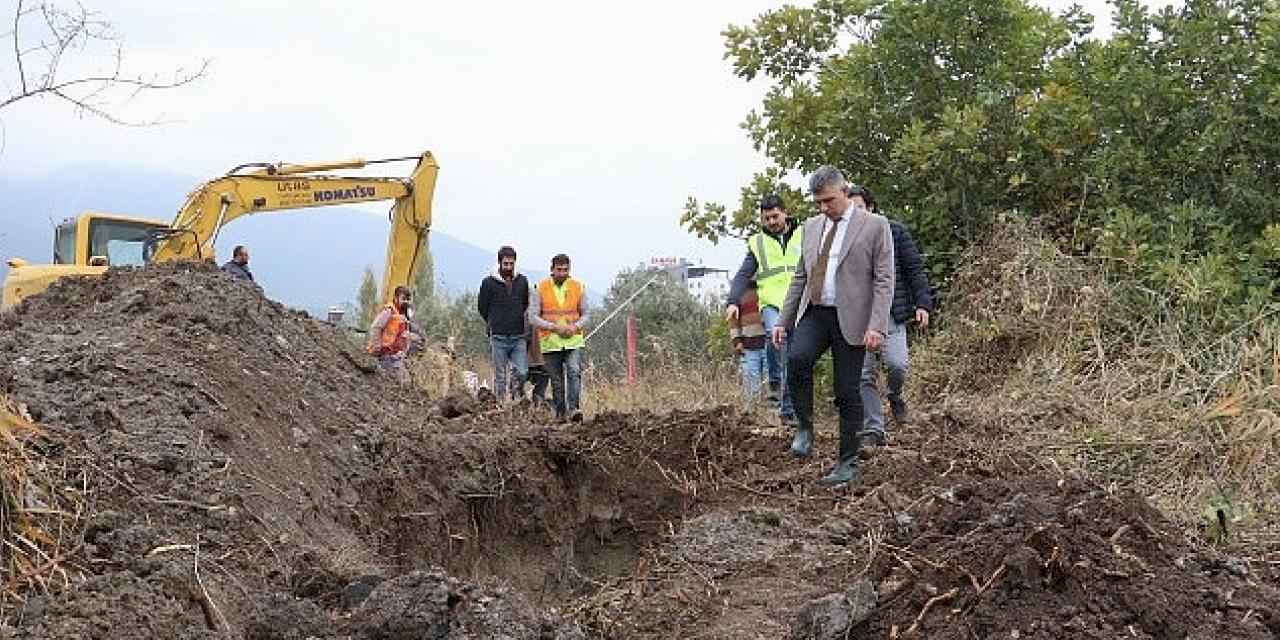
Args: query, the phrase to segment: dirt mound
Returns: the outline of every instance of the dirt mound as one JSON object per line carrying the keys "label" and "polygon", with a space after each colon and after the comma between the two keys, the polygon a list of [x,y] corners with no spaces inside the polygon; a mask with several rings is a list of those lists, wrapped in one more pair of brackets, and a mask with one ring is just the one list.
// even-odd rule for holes
{"label": "dirt mound", "polygon": [[920,421],[863,465],[864,477],[850,490],[822,490],[814,483],[835,446],[831,434],[820,434],[818,456],[804,464],[785,457],[786,435],[728,409],[663,415],[602,413],[579,425],[549,425],[535,415],[459,395],[436,404],[391,384],[343,332],[278,305],[205,265],[165,265],[88,280],[65,280],[0,319],[0,389],[45,429],[23,443],[30,476],[4,504],[25,513],[63,514],[39,536],[23,538],[36,562],[17,572],[9,561],[0,626],[11,637],[470,638],[1057,637],[1267,638],[1279,632],[1280,597],[1255,567],[1192,545],[1139,497],[1105,489],[1002,444],[1009,434],[942,415]]}
{"label": "dirt mound", "polygon": [[[164,265],[141,270],[114,270],[102,279],[61,281],[4,317],[0,345],[0,388],[49,431],[30,446],[43,457],[46,483],[31,484],[32,500],[49,504],[47,491],[73,491],[84,508],[70,531],[56,532],[57,561],[44,568],[53,582],[82,583],[65,596],[34,594],[21,607],[6,601],[5,621],[18,624],[17,637],[92,637],[106,630],[138,629],[138,637],[194,637],[197,630],[230,630],[252,637],[276,637],[280,626],[253,622],[282,611],[330,613],[352,605],[350,595],[368,575],[383,580],[422,566],[380,545],[396,537],[377,527],[385,523],[412,530],[427,514],[391,512],[381,501],[408,491],[439,498],[445,509],[429,521],[443,529],[468,530],[483,519],[470,511],[487,479],[465,474],[484,472],[483,461],[501,459],[505,434],[478,437],[466,416],[446,429],[438,409],[415,394],[401,392],[378,374],[348,335],[262,297],[258,291],[203,265]],[[455,567],[462,555],[450,555],[446,535],[413,555]],[[415,450],[429,469],[420,476],[388,464],[388,457]],[[508,608],[538,618],[522,600]],[[278,603],[300,599],[307,604],[281,608]],[[315,624],[332,627],[322,615]]]}

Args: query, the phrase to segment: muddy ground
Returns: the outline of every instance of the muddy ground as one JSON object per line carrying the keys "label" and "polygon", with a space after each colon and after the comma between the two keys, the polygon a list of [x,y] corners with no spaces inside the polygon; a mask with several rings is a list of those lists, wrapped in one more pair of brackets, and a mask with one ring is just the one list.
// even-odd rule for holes
{"label": "muddy ground", "polygon": [[1280,634],[1280,602],[1272,566],[1224,555],[1186,535],[1136,496],[1008,446],[1012,433],[927,413],[863,463],[864,477],[850,489],[826,490],[815,485],[836,444],[822,433],[815,459],[801,464],[784,456],[788,435],[730,410],[594,416],[581,425],[550,425],[542,416],[457,397],[440,404],[395,389],[341,331],[272,302],[208,267],[163,265],[141,271],[117,270],[98,280],[64,281],[0,318],[0,389],[48,431],[24,444],[33,464],[16,502],[39,512],[50,534],[37,575],[14,574],[8,557],[0,636],[18,638],[957,638],[1273,638]]}

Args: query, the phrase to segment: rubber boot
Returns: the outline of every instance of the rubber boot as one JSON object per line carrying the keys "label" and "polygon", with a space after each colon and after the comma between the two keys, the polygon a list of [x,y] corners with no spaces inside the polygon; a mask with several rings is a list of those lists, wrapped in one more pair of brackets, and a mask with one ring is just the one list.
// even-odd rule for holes
{"label": "rubber boot", "polygon": [[845,411],[841,417],[839,426],[840,432],[839,455],[837,463],[829,473],[820,479],[820,483],[827,486],[835,486],[847,484],[855,479],[858,474],[857,464],[861,447],[861,439],[859,431],[861,410],[855,411]]}
{"label": "rubber boot", "polygon": [[812,424],[797,426],[790,449],[792,456],[803,458],[811,455],[814,438],[814,434]]}
{"label": "rubber boot", "polygon": [[819,481],[822,485],[834,487],[847,484],[856,479],[858,475],[857,458],[853,458],[840,460],[827,475],[823,476]]}

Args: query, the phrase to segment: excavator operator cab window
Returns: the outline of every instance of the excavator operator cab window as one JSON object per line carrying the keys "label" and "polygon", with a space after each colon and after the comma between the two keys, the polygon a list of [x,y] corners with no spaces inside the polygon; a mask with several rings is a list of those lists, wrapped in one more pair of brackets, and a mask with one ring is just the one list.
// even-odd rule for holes
{"label": "excavator operator cab window", "polygon": [[76,224],[74,220],[69,220],[55,227],[53,260],[53,264],[75,264],[76,259],[75,246]]}
{"label": "excavator operator cab window", "polygon": [[89,256],[94,257],[105,257],[109,266],[140,266],[145,263],[143,251],[149,232],[154,226],[149,224],[107,219],[94,219],[89,223]]}

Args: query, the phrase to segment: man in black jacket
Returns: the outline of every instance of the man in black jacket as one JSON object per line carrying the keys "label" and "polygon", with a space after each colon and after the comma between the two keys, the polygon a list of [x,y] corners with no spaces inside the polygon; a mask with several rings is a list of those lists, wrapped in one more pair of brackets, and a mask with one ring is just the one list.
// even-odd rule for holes
{"label": "man in black jacket", "polygon": [[221,268],[222,271],[230,275],[234,278],[253,282],[254,278],[249,268],[249,253],[246,247],[240,245],[234,246],[232,259],[225,263]]}
{"label": "man in black jacket", "polygon": [[252,273],[249,268],[249,252],[247,248],[242,245],[234,246],[232,259],[224,264],[221,268],[223,272],[228,274],[234,279],[247,281],[252,284],[261,291],[261,286],[257,284]]}
{"label": "man in black jacket", "polygon": [[[863,363],[861,389],[864,416],[862,440],[869,445],[883,445],[886,435],[883,407],[876,378],[880,360],[884,361],[887,372],[888,397],[894,421],[900,426],[908,420],[907,407],[903,394],[909,361],[907,338],[907,325],[914,320],[921,331],[927,328],[934,305],[932,294],[919,250],[905,226],[900,222],[889,219],[894,248],[895,280],[888,333],[879,352],[868,351]],[[868,205],[873,212],[879,212],[873,198],[867,193]]]}
{"label": "man in black jacket", "polygon": [[526,316],[530,301],[530,288],[526,276],[515,271],[516,253],[512,247],[503,245],[498,252],[498,270],[482,280],[477,299],[478,312],[486,323],[490,341],[492,362],[494,367],[494,393],[501,402],[507,399],[507,377],[509,370],[513,378],[511,384],[513,388],[520,390],[528,374],[527,333]]}

